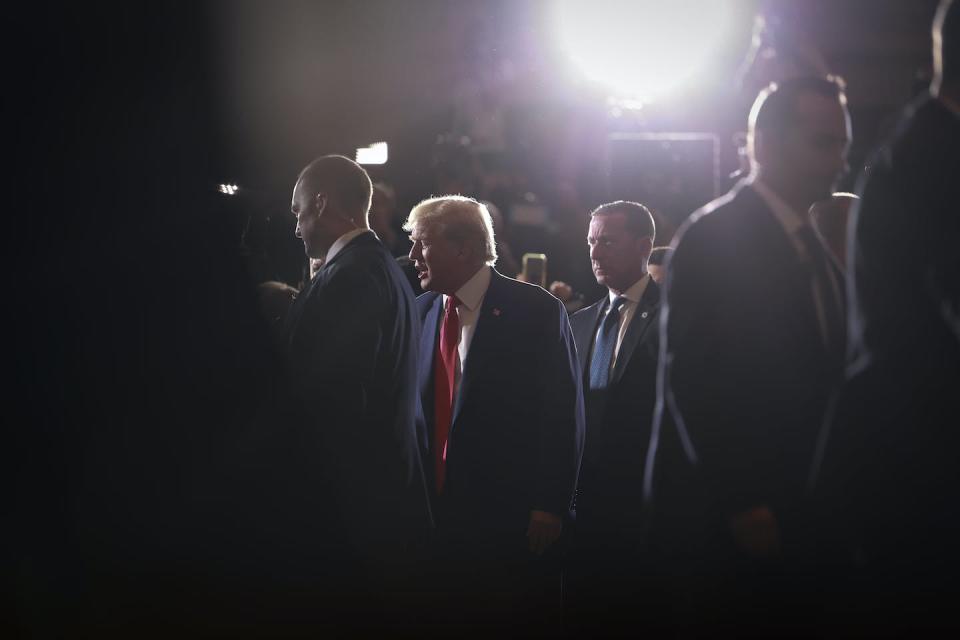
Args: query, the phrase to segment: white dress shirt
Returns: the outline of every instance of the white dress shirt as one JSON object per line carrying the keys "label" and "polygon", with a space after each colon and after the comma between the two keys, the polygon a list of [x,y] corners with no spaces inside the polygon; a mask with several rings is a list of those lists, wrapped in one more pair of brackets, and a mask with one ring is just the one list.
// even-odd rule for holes
{"label": "white dress shirt", "polygon": [[337,239],[329,249],[325,258],[324,264],[328,263],[353,239],[363,233],[368,232],[373,233],[370,229],[361,227],[350,231],[344,234]]}
{"label": "white dress shirt", "polygon": [[[646,274],[621,294],[608,290],[609,302],[606,314],[611,311],[614,300],[618,297],[625,297],[625,302],[621,305],[617,339],[613,358],[611,360],[611,370],[615,366],[624,337],[650,279],[650,275]],[[599,324],[597,333],[594,339],[594,344],[596,344],[602,330],[603,320]]]}
{"label": "white dress shirt", "polygon": [[[459,320],[460,332],[458,347],[458,363],[456,380],[457,392],[459,389],[459,381],[465,366],[476,327],[480,309],[491,280],[491,267],[484,265],[455,293],[459,303],[456,308]],[[443,303],[445,308],[449,296],[443,294]]]}

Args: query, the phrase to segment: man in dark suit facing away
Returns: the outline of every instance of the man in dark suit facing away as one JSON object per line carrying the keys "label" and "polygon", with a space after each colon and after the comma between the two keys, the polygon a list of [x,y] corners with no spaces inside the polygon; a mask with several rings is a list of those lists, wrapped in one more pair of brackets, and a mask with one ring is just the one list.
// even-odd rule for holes
{"label": "man in dark suit facing away", "polygon": [[641,606],[650,602],[640,594],[639,584],[644,577],[641,522],[643,471],[656,397],[656,380],[658,349],[659,288],[647,272],[647,263],[656,231],[650,210],[638,203],[619,201],[598,206],[591,214],[587,243],[596,281],[607,288],[609,294],[571,317],[583,378],[586,414],[586,438],[576,500],[575,546],[568,581],[570,596],[567,600],[572,624],[594,629],[627,625],[631,619],[642,625]]}
{"label": "man in dark suit facing away", "polygon": [[297,218],[296,235],[302,239],[308,256],[325,262],[292,306],[286,328],[289,349],[291,402],[296,440],[287,463],[304,482],[291,490],[302,495],[304,510],[295,526],[303,529],[304,560],[316,554],[318,564],[303,562],[331,582],[326,604],[332,610],[377,611],[375,603],[385,596],[390,603],[390,591],[407,589],[415,553],[428,537],[433,524],[416,435],[416,419],[419,404],[416,369],[419,332],[413,297],[395,260],[368,228],[367,217],[371,195],[371,180],[361,167],[343,156],[323,156],[302,170],[292,196],[292,211]]}
{"label": "man in dark suit facing away", "polygon": [[844,606],[830,617],[852,628],[852,635],[933,635],[933,630],[957,630],[956,579],[960,566],[960,475],[957,463],[960,440],[960,280],[960,1],[942,0],[933,23],[934,76],[929,90],[908,106],[894,134],[877,149],[858,187],[862,200],[853,208],[848,258],[849,339],[852,358],[834,411],[825,425],[811,478],[815,503],[824,510],[818,533],[840,549],[827,565],[826,583]]}
{"label": "man in dark suit facing away", "polygon": [[648,476],[656,530],[675,571],[691,570],[680,579],[701,617],[686,619],[713,625],[712,614],[764,625],[763,615],[742,615],[747,607],[776,615],[777,606],[793,600],[783,591],[793,584],[784,577],[803,542],[802,499],[818,432],[831,394],[841,378],[844,353],[842,279],[811,227],[806,213],[812,203],[830,196],[835,181],[843,170],[851,133],[842,85],[837,79],[795,78],[762,91],[751,111],[748,134],[753,173],[727,194],[694,213],[679,231],[665,281],[661,327],[660,394],[650,451],[655,463]]}
{"label": "man in dark suit facing away", "polygon": [[427,429],[426,458],[437,504],[439,589],[454,596],[440,606],[464,624],[537,625],[559,606],[559,578],[554,547],[572,502],[580,462],[583,432],[582,392],[574,342],[563,304],[541,288],[504,277],[492,267],[497,254],[490,216],[483,204],[460,195],[427,199],[413,208],[405,225],[414,243],[410,253],[425,293],[416,300],[422,324],[419,364],[421,394]]}

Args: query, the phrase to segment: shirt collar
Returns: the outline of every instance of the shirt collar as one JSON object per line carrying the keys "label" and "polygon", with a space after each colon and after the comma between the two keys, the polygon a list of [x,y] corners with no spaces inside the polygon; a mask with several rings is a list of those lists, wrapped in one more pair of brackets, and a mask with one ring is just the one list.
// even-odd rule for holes
{"label": "shirt collar", "polygon": [[350,241],[365,232],[370,232],[370,229],[361,227],[350,231],[340,236],[328,250],[325,260],[325,264],[330,262]]}
{"label": "shirt collar", "polygon": [[650,274],[646,274],[621,294],[617,294],[611,290],[608,293],[610,305],[618,297],[622,297],[633,303],[639,303],[644,293],[650,278]]}
{"label": "shirt collar", "polygon": [[[456,296],[459,301],[471,311],[476,311],[483,299],[491,281],[491,269],[487,264],[478,270],[472,277],[457,290]],[[444,295],[444,305],[448,296]]]}
{"label": "shirt collar", "polygon": [[758,178],[754,178],[750,184],[753,189],[762,199],[772,212],[787,234],[791,236],[801,229],[806,223],[806,217],[798,213],[767,185]]}

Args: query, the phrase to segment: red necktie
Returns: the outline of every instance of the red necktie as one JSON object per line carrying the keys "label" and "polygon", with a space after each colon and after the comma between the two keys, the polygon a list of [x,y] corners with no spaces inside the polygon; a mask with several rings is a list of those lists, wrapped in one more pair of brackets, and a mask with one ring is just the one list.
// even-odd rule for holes
{"label": "red necktie", "polygon": [[444,487],[447,441],[452,419],[456,369],[458,354],[457,346],[460,334],[459,318],[456,309],[459,302],[455,296],[448,296],[440,332],[438,348],[435,359],[435,407],[434,454],[436,485],[438,494]]}

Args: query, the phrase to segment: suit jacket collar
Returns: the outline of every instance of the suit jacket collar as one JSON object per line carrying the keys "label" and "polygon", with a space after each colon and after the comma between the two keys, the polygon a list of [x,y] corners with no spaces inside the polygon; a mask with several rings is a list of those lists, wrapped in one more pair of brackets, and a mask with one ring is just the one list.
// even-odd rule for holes
{"label": "suit jacket collar", "polygon": [[375,243],[380,244],[377,237],[370,229],[364,229],[349,240],[343,247],[338,250],[332,258],[324,263],[317,275],[318,276],[326,270],[332,264],[336,263],[344,254],[348,254],[350,251],[363,246],[370,246]]}
{"label": "suit jacket collar", "polygon": [[[611,383],[618,381],[622,376],[632,356],[633,352],[644,336],[651,330],[656,331],[658,327],[651,327],[660,301],[660,287],[650,278],[638,304],[624,337],[611,379]],[[581,366],[584,377],[589,375],[589,368],[592,355],[592,347],[600,324],[610,303],[609,294],[583,312],[590,314],[589,335],[583,336],[582,343],[586,347],[581,354]]]}
{"label": "suit jacket collar", "polygon": [[[754,236],[753,244],[762,255],[758,262],[764,265],[768,275],[774,274],[794,284],[781,292],[790,299],[785,303],[792,312],[792,321],[800,323],[816,334],[818,344],[823,345],[823,339],[810,290],[808,269],[798,253],[792,239],[761,196],[749,183],[742,182],[735,187],[735,199],[748,218],[743,232]],[[844,277],[841,270],[828,260],[829,267],[832,271],[837,283],[844,283]],[[830,254],[825,248],[824,253]]]}
{"label": "suit jacket collar", "polygon": [[[637,345],[646,333],[650,330],[653,319],[658,316],[653,312],[659,303],[660,293],[659,288],[651,278],[647,284],[645,291],[638,304],[623,339],[611,379],[612,384],[618,382],[627,366]],[[654,326],[652,330],[657,330]]]}

